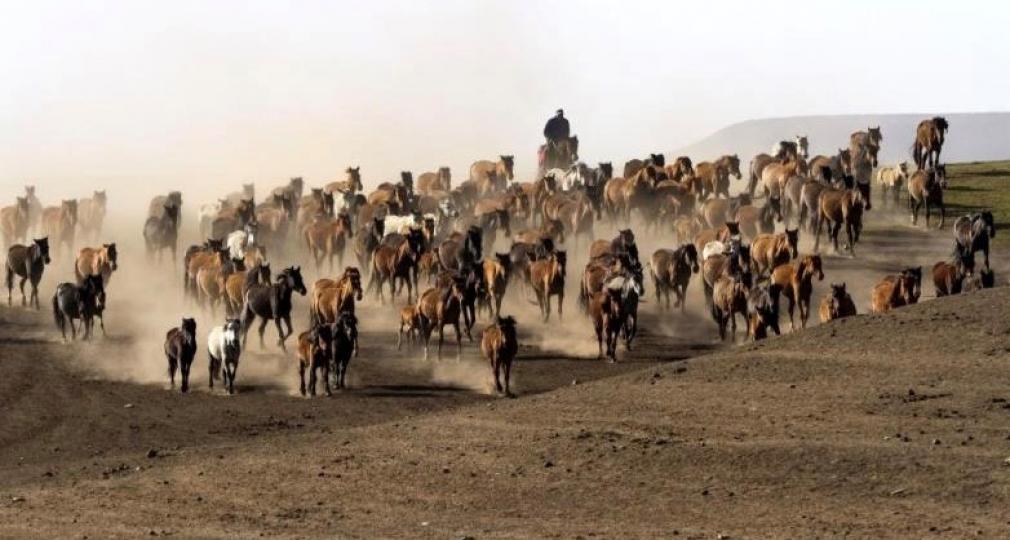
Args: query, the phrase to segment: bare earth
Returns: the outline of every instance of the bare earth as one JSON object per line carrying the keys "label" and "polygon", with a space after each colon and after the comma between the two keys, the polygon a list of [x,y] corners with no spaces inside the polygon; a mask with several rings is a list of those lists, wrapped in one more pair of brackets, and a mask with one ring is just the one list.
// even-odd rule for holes
{"label": "bare earth", "polygon": [[[0,535],[16,537],[86,537],[165,535],[180,537],[584,537],[903,537],[1006,537],[1010,532],[1010,407],[1010,291],[1001,288],[820,326],[760,343],[723,348],[714,342],[715,327],[701,311],[700,283],[694,281],[689,314],[660,315],[652,297],[644,306],[643,336],[616,366],[596,360],[591,329],[573,301],[580,263],[570,265],[566,322],[542,327],[525,305],[521,320],[523,349],[516,369],[518,400],[502,400],[486,394],[490,372],[467,342],[464,358],[425,362],[415,352],[395,352],[388,307],[367,306],[365,320],[362,356],[351,363],[353,388],[330,399],[294,397],[294,362],[271,347],[260,353],[253,336],[239,372],[240,393],[231,398],[206,391],[206,360],[202,341],[189,396],[168,391],[159,343],[181,312],[174,307],[140,321],[131,319],[143,306],[114,294],[134,281],[125,273],[111,285],[110,337],[91,344],[65,346],[57,340],[49,313],[0,308]],[[929,234],[887,221],[868,229],[855,259],[826,257],[826,282],[816,284],[815,304],[831,281],[847,280],[861,313],[867,311],[870,283],[911,262],[930,266],[946,254],[950,232]],[[44,307],[53,289],[49,281],[42,294]],[[200,336],[208,330],[210,318],[201,317]]]}

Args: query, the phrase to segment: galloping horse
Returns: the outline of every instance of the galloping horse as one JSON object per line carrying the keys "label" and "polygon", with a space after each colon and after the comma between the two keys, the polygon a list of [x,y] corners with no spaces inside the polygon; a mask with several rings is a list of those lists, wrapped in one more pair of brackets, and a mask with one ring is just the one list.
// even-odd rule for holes
{"label": "galloping horse", "polygon": [[913,145],[913,156],[918,169],[925,169],[927,165],[935,168],[940,162],[940,156],[946,133],[949,126],[945,118],[939,116],[921,121],[917,127],[915,141]]}

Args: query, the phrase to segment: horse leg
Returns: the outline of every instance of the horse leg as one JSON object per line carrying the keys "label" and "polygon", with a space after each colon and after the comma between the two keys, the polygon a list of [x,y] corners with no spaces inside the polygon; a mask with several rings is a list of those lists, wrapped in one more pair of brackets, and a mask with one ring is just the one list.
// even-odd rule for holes
{"label": "horse leg", "polygon": [[299,372],[300,384],[299,388],[301,396],[306,397],[306,383],[305,378],[306,366],[303,362],[299,362]]}
{"label": "horse leg", "polygon": [[[795,331],[794,316],[794,310],[796,302],[793,297],[787,297],[788,305],[788,311],[790,319],[790,331]],[[802,306],[801,308],[801,317],[802,315]]]}
{"label": "horse leg", "polygon": [[802,297],[799,301],[799,305],[801,324],[801,328],[805,329],[807,321],[809,317],[809,297],[804,299]]}
{"label": "horse leg", "polygon": [[513,397],[510,388],[510,383],[511,359],[506,359],[502,362],[504,365],[504,377],[505,393],[506,397]]}
{"label": "horse leg", "polygon": [[457,351],[456,358],[458,362],[461,358],[462,347],[461,342],[461,333],[458,321],[453,325],[454,327],[455,335],[457,343]]}
{"label": "horse leg", "polygon": [[170,383],[170,388],[175,389],[175,374],[177,366],[177,362],[175,357],[172,355],[168,356]]}
{"label": "horse leg", "polygon": [[[437,351],[438,359],[441,360],[442,358],[442,348],[444,340],[444,326],[440,324],[438,326],[439,339],[437,347]],[[458,322],[457,325],[458,328]]]}
{"label": "horse leg", "polygon": [[283,318],[278,315],[273,318],[278,334],[277,344],[282,350],[286,352],[285,341],[285,334],[283,326]]}
{"label": "horse leg", "polygon": [[548,322],[550,317],[551,305],[550,299],[551,295],[549,291],[549,287],[546,287],[543,294],[544,300],[544,321]]}
{"label": "horse leg", "polygon": [[563,307],[564,293],[563,288],[558,294],[558,316],[559,320],[563,320]]}
{"label": "horse leg", "polygon": [[325,393],[328,397],[332,396],[332,391],[330,385],[330,366],[328,361],[324,361],[321,368],[323,372],[322,377]]}
{"label": "horse leg", "polygon": [[830,235],[833,242],[834,250],[836,254],[839,253],[838,244],[838,238],[842,225],[841,221],[831,223],[831,228]]}
{"label": "horse leg", "polygon": [[258,329],[259,339],[261,350],[265,349],[265,345],[264,340],[265,329],[270,319],[265,318],[261,318],[261,323]]}
{"label": "horse leg", "polygon": [[27,299],[24,288],[27,280],[27,277],[19,279],[19,288],[22,298],[22,305],[23,307],[27,305]]}
{"label": "horse leg", "polygon": [[605,323],[605,319],[602,321],[597,321],[594,327],[598,343],[598,358],[604,358],[603,347],[603,330]]}
{"label": "horse leg", "polygon": [[309,369],[309,378],[308,389],[310,397],[316,397],[317,373],[317,366],[315,366],[315,361],[310,362]]}
{"label": "horse leg", "polygon": [[29,304],[34,306],[36,310],[40,309],[39,297],[38,292],[38,286],[41,276],[38,278],[33,278],[31,281],[32,288],[31,293]]}

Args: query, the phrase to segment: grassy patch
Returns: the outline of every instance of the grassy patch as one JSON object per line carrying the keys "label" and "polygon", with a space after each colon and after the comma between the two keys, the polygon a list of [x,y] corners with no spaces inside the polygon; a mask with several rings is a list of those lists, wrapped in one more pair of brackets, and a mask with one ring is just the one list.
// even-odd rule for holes
{"label": "grassy patch", "polygon": [[948,216],[957,217],[966,213],[988,209],[993,211],[997,229],[996,244],[1000,246],[1010,246],[1010,161],[995,161],[991,162],[980,162],[947,164],[947,170],[950,187],[944,192],[944,201],[948,210]]}

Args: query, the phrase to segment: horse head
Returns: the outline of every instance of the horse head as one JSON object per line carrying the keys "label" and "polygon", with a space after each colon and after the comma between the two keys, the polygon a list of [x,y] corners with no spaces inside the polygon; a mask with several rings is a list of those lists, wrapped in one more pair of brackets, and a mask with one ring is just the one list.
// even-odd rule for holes
{"label": "horse head", "polygon": [[112,270],[118,270],[118,253],[117,248],[115,243],[111,243],[109,244],[103,244],[102,250],[105,252],[105,256],[109,263]]}
{"label": "horse head", "polygon": [[505,169],[506,175],[507,180],[514,180],[514,155],[499,155],[500,159]]}
{"label": "horse head", "polygon": [[48,237],[44,237],[39,239],[33,239],[33,244],[36,248],[37,255],[36,256],[43,260],[44,264],[49,264],[51,263]]}

